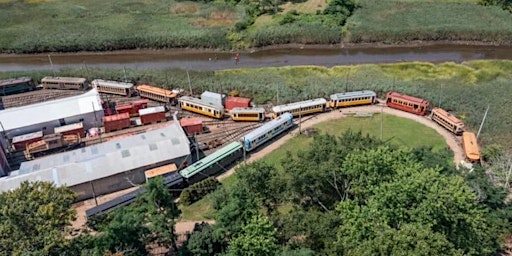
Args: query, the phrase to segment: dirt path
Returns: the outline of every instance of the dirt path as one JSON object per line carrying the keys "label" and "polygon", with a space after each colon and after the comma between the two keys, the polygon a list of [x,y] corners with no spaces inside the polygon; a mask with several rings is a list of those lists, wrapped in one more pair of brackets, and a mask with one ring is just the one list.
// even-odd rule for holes
{"label": "dirt path", "polygon": [[[319,114],[303,122],[302,129],[306,129],[311,127],[316,124],[327,121],[347,117],[347,114],[356,113],[381,113],[381,108],[384,113],[412,120],[434,129],[438,133],[444,138],[447,144],[454,153],[454,162],[456,166],[464,159],[462,147],[454,135],[440,126],[433,122],[428,118],[416,115],[398,110],[385,107],[381,107],[385,105],[375,105],[371,106],[364,106],[339,110],[321,114]],[[280,138],[271,144],[255,153],[251,154],[247,161],[249,163],[260,159],[277,149],[298,133],[295,129],[294,131]],[[217,178],[220,180],[222,180],[233,174],[237,166],[235,166]]]}

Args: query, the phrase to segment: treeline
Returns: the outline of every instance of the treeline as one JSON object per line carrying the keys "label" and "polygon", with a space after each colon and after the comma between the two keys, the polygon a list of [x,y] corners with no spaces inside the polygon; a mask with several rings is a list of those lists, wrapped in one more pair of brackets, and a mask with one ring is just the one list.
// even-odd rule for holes
{"label": "treeline", "polygon": [[348,131],[339,138],[327,135],[316,136],[310,147],[295,154],[289,154],[278,164],[258,162],[238,167],[236,174],[236,183],[229,189],[221,189],[212,194],[217,212],[214,225],[199,224],[182,250],[189,255],[441,255],[492,255],[500,251],[503,235],[511,232],[512,208],[505,204],[506,189],[491,184],[483,169],[478,168],[470,172],[466,170],[456,171],[451,163],[450,154],[434,153],[428,148],[413,149],[397,148],[377,139]]}
{"label": "treeline", "polygon": [[499,6],[505,10],[507,10],[510,12],[512,12],[512,0],[480,0],[479,3],[486,6],[493,5]]}

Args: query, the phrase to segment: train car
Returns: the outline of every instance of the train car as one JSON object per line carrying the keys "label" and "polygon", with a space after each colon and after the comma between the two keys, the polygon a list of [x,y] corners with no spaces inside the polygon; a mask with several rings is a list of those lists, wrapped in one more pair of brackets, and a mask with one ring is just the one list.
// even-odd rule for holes
{"label": "train car", "polygon": [[195,163],[180,171],[181,176],[190,184],[200,181],[218,173],[223,170],[225,166],[227,166],[231,164],[242,157],[243,153],[243,148],[241,142],[232,142],[226,146],[207,156],[201,159]]}
{"label": "train car", "polygon": [[89,84],[86,78],[68,77],[44,77],[41,81],[41,85],[42,85],[44,89],[55,89],[76,90],[84,90],[88,88]]}
{"label": "train car", "polygon": [[166,118],[166,112],[164,106],[159,106],[157,107],[147,108],[139,110],[139,114],[141,122],[143,125],[160,122],[168,120]]}
{"label": "train car", "polygon": [[148,85],[140,85],[136,87],[136,91],[137,91],[140,97],[150,99],[168,104],[170,104],[174,105],[176,101],[177,95],[177,94],[170,90],[165,89]]}
{"label": "train car", "polygon": [[470,162],[476,162],[480,160],[480,155],[479,148],[478,146],[476,137],[474,133],[470,132],[463,132],[462,135],[462,139],[463,143],[462,143],[465,154],[466,159]]}
{"label": "train car", "polygon": [[4,96],[23,92],[31,91],[36,89],[36,85],[31,77],[21,77],[19,78],[3,80],[0,80],[0,96]]}
{"label": "train car", "polygon": [[245,108],[235,107],[229,111],[232,120],[237,121],[254,121],[258,122],[266,120],[265,119],[265,109],[263,108]]}
{"label": "train car", "polygon": [[123,114],[119,114],[108,116],[103,117],[104,132],[107,133],[123,129],[128,128],[131,126],[131,122],[130,117],[128,113],[121,113]]}
{"label": "train car", "polygon": [[120,82],[116,81],[112,81],[99,79],[96,79],[91,82],[91,87],[96,88],[99,92],[118,95],[129,97],[133,95],[134,93],[134,85],[131,83]]}
{"label": "train car", "polygon": [[437,107],[432,110],[431,115],[431,119],[445,128],[456,135],[462,135],[464,127],[464,123],[460,120],[443,109]]}
{"label": "train car", "polygon": [[295,117],[301,115],[305,115],[315,113],[324,112],[326,108],[327,101],[323,98],[319,98],[315,99],[298,102],[282,105],[272,107],[273,114],[272,118],[275,118],[286,112],[290,113]]}
{"label": "train car", "polygon": [[415,114],[423,116],[427,114],[429,103],[428,101],[423,99],[403,94],[396,92],[387,92],[386,104],[388,107],[397,109]]}
{"label": "train car", "polygon": [[287,130],[294,125],[293,120],[293,115],[287,112],[274,119],[260,127],[254,130],[241,138],[242,143],[244,144],[244,148],[246,151],[250,151],[254,149],[275,137],[281,133]]}
{"label": "train car", "polygon": [[330,96],[329,107],[331,108],[348,107],[352,106],[372,104],[377,102],[376,93],[372,91],[365,90],[363,91],[358,91],[334,94]]}
{"label": "train car", "polygon": [[204,102],[199,99],[187,96],[183,96],[179,98],[179,105],[181,109],[211,117],[215,118],[220,119],[224,117],[224,107],[222,106],[215,105],[212,103]]}

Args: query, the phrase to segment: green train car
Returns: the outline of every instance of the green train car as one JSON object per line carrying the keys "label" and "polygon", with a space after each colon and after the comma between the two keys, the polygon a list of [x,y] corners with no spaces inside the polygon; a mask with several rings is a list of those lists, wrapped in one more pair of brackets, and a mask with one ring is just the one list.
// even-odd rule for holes
{"label": "green train car", "polygon": [[36,89],[36,85],[31,77],[21,77],[19,78],[3,80],[0,80],[0,95],[3,96],[34,90]]}

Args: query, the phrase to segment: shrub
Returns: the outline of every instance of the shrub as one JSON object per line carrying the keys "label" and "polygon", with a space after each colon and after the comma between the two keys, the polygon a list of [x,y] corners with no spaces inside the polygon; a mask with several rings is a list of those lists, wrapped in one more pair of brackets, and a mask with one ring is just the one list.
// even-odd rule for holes
{"label": "shrub", "polygon": [[183,190],[180,196],[180,202],[184,205],[189,205],[199,200],[216,189],[218,187],[219,183],[215,178],[211,177],[208,178],[200,182],[194,184]]}

